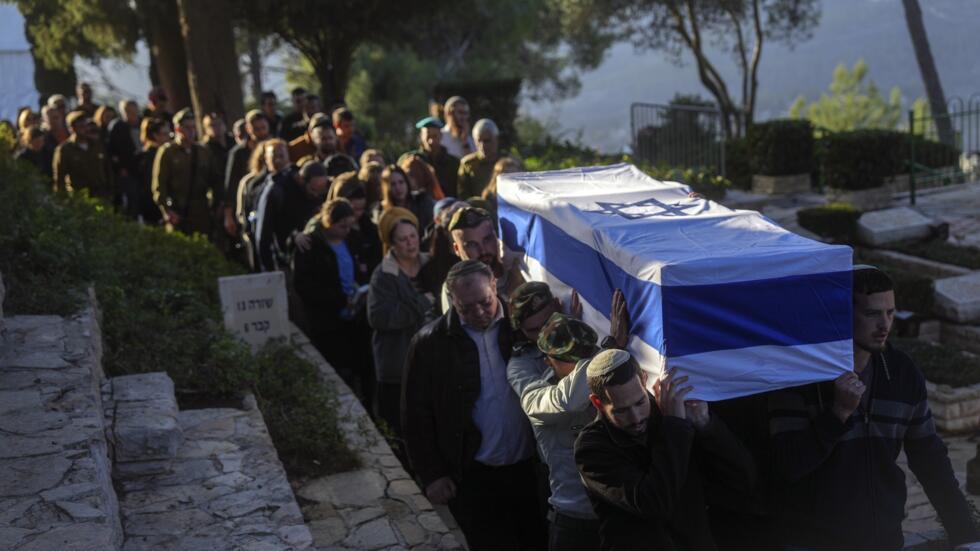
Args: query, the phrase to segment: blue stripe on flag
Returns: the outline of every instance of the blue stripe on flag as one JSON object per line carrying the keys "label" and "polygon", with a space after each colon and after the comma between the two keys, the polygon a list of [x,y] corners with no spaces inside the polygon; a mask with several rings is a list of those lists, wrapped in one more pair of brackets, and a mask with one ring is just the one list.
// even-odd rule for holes
{"label": "blue stripe on flag", "polygon": [[851,339],[851,275],[849,271],[824,273],[712,285],[680,286],[661,286],[628,274],[596,250],[572,237],[544,218],[510,205],[498,195],[501,235],[505,244],[513,250],[525,252],[561,281],[577,290],[581,297],[602,313],[608,312],[613,291],[621,287],[626,297],[635,335],[662,352],[664,336],[669,344],[668,357],[677,357],[706,352],[766,345],[792,346]]}

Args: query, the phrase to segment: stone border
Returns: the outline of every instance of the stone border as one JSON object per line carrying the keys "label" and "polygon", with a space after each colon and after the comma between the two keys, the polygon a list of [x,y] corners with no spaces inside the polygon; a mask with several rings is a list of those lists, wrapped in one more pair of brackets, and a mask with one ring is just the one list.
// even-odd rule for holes
{"label": "stone border", "polygon": [[358,456],[363,466],[359,470],[331,475],[305,481],[295,494],[311,503],[302,508],[318,549],[344,550],[349,549],[464,549],[464,539],[447,511],[437,512],[406,472],[354,393],[297,327],[291,323],[291,340],[300,355],[316,366],[325,385],[336,391],[338,400],[338,424],[348,445]]}
{"label": "stone border", "polygon": [[928,399],[937,427],[942,431],[951,432],[961,432],[974,430],[980,427],[980,384],[954,388],[948,385],[936,384],[927,380],[926,384]]}
{"label": "stone border", "polygon": [[857,247],[861,255],[869,261],[884,262],[893,264],[903,269],[916,272],[934,279],[940,279],[968,274],[972,271],[968,268],[931,260],[891,250],[865,247]]}

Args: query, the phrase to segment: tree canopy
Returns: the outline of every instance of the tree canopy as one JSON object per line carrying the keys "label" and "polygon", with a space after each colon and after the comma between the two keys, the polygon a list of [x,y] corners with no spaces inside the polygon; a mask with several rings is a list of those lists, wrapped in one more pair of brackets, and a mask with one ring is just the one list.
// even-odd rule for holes
{"label": "tree canopy", "polygon": [[858,60],[850,71],[844,64],[837,65],[833,73],[833,78],[828,91],[815,101],[808,104],[803,96],[798,97],[790,109],[790,116],[794,118],[805,118],[811,121],[816,127],[832,131],[845,131],[874,128],[883,129],[896,129],[902,118],[902,102],[901,91],[896,87],[892,89],[886,100],[873,81],[867,79],[869,67],[863,60]]}

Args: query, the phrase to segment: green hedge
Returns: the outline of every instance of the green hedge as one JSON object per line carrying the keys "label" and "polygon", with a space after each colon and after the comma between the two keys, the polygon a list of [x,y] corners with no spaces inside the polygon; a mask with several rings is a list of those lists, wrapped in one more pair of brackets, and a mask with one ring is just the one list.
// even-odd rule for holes
{"label": "green hedge", "polygon": [[750,166],[754,174],[777,176],[809,173],[813,172],[813,155],[814,149],[813,126],[809,121],[801,119],[779,119],[750,125],[747,135],[747,146],[750,153]]}
{"label": "green hedge", "polygon": [[901,132],[885,130],[858,130],[828,134],[823,138],[821,170],[824,184],[828,187],[849,190],[862,190],[882,186],[886,178],[904,172],[904,165],[907,135]]}
{"label": "green hedge", "polygon": [[733,138],[725,141],[725,175],[731,182],[734,187],[744,190],[750,190],[752,182],[752,170],[749,153],[749,147],[747,138]]}
{"label": "green hedge", "polygon": [[922,165],[933,169],[959,165],[960,150],[952,146],[935,141],[926,139],[917,135],[912,137],[908,142],[910,148],[914,148],[914,151],[909,151],[909,158],[914,160],[917,165]]}
{"label": "green hedge", "polygon": [[961,387],[980,383],[980,357],[973,354],[969,354],[948,345],[940,345],[917,339],[891,337],[890,340],[894,346],[905,352],[911,357],[927,379],[933,383],[949,385],[955,387]]}
{"label": "green hedge", "polygon": [[[5,307],[7,314],[73,314],[84,302],[84,289],[93,284],[103,311],[104,368],[110,376],[141,372],[166,371],[173,379],[178,391],[230,396],[249,389],[259,395],[275,443],[324,440],[324,446],[309,446],[307,463],[322,472],[349,463],[353,456],[340,439],[334,412],[334,398],[324,386],[311,384],[286,392],[269,383],[269,372],[283,373],[261,357],[254,359],[246,347],[224,331],[217,289],[217,277],[241,273],[239,268],[227,261],[208,241],[141,226],[114,214],[102,203],[78,194],[72,197],[51,195],[49,183],[33,170],[14,164],[8,156],[0,156],[0,269],[9,290]],[[307,383],[315,368],[293,356],[291,373],[305,373]],[[288,412],[289,419],[316,418],[316,422],[275,422],[280,412]],[[276,352],[277,360],[292,354],[291,350]],[[323,439],[325,432],[336,435],[331,439]],[[285,455],[283,461],[298,464]]]}
{"label": "green hedge", "polygon": [[800,226],[822,237],[829,238],[842,243],[850,243],[854,241],[856,236],[857,222],[862,213],[850,204],[838,203],[802,209],[797,212],[797,220]]}

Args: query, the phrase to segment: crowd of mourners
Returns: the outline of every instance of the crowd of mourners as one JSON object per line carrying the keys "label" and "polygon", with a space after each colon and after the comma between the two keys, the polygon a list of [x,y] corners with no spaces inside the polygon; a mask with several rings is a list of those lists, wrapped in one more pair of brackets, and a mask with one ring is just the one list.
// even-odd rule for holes
{"label": "crowd of mourners", "polygon": [[471,549],[656,550],[901,550],[907,485],[897,460],[902,450],[945,526],[951,544],[975,543],[980,536],[931,416],[923,376],[908,356],[887,343],[896,309],[892,280],[878,268],[856,265],[853,274],[854,369],[835,380],[709,404],[687,396],[696,389],[672,366],[642,366],[630,352],[631,320],[624,294],[616,290],[609,308],[609,336],[600,342],[596,329],[582,321],[582,305],[574,291],[562,301],[545,282],[526,281],[518,257],[500,243],[496,214],[496,180],[500,174],[522,170],[520,162],[499,152],[497,124],[486,118],[471,125],[468,101],[454,96],[416,123],[419,145],[390,164],[357,130],[355,114],[341,104],[324,113],[318,97],[298,87],[291,92],[292,112],[281,116],[275,94],[263,93],[259,107],[228,127],[221,112],[203,114],[201,133],[194,113],[185,107],[172,114],[164,91],[154,88],[143,110],[133,99],[112,106],[95,104],[90,86],[80,83],[74,102],[55,94],[38,113],[25,108],[16,121],[20,141],[16,156],[48,176],[57,193],[88,192],[140,223],[208,237],[224,254],[255,272],[285,272],[292,317],[390,435],[400,457],[432,503],[449,507]]}

